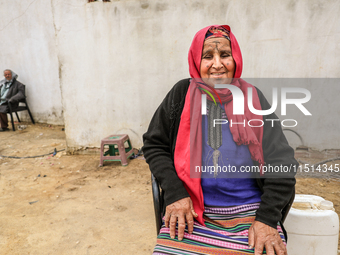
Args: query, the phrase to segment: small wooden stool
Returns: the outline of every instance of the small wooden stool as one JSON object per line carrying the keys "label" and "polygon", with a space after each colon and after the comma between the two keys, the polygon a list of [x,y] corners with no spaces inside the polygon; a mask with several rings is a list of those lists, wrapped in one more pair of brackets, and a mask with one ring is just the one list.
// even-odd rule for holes
{"label": "small wooden stool", "polygon": [[[103,162],[106,161],[121,161],[122,166],[126,166],[128,165],[127,160],[132,154],[133,156],[133,149],[130,142],[129,138],[127,134],[118,134],[116,135],[111,135],[101,140],[100,164],[99,166],[103,166]],[[109,149],[108,150],[104,152],[104,147],[105,145],[109,145]],[[128,144],[128,148],[125,148],[124,143],[127,142]]]}

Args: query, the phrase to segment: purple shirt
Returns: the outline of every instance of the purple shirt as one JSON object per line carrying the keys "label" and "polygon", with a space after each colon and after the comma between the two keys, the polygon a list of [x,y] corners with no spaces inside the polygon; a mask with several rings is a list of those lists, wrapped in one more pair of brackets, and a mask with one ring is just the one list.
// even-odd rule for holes
{"label": "purple shirt", "polygon": [[[207,115],[202,115],[202,150],[201,183],[203,191],[204,201],[205,205],[212,206],[233,206],[246,204],[260,202],[262,193],[259,188],[256,182],[256,179],[252,178],[253,174],[249,173],[240,173],[241,166],[253,166],[253,162],[247,145],[243,145],[238,146],[233,140],[228,123],[222,125],[222,145],[217,149],[220,151],[220,155],[218,159],[218,166],[221,168],[216,177],[213,172],[209,171],[208,166],[214,166],[213,161],[213,155],[214,149],[208,145],[208,119]],[[226,119],[226,116],[223,110],[222,118]]]}

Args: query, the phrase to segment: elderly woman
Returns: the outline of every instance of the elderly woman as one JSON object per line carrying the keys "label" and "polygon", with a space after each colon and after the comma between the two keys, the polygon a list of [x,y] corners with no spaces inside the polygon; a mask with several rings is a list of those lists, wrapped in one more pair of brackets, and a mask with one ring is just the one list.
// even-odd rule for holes
{"label": "elderly woman", "polygon": [[[264,116],[255,115],[249,110],[248,103],[244,99],[244,115],[234,114],[233,107],[233,95],[228,88],[216,89],[216,84],[231,84],[242,91],[246,99],[250,93],[254,108],[260,110],[270,109],[270,105],[259,90],[240,78],[242,71],[242,58],[240,48],[228,25],[207,27],[196,33],[189,51],[189,69],[192,79],[181,80],[172,88],[154,114],[147,132],[143,135],[144,143],[143,151],[151,171],[158,180],[164,193],[165,207],[164,223],[158,236],[154,254],[262,254],[265,250],[268,255],[286,254],[286,238],[282,223],[282,211],[294,195],[295,178],[293,173],[287,173],[283,176],[263,172],[266,166],[296,166],[293,149],[289,146],[278,121],[265,121],[278,118],[275,114]],[[255,176],[250,173],[243,173],[241,169],[255,169],[259,170]],[[259,124],[248,124],[250,120],[256,120]],[[206,104],[202,95],[206,95]],[[226,171],[216,171],[223,168]]]}

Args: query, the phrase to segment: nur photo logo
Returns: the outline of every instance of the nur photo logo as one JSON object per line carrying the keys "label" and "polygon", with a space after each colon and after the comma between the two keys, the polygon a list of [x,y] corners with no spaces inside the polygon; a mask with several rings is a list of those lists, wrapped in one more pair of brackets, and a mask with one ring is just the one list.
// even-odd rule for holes
{"label": "nur photo logo", "polygon": [[[217,98],[222,106],[221,100],[218,94],[218,89],[222,89],[226,88],[229,89],[233,97],[233,115],[244,115],[244,110],[245,100],[247,100],[249,111],[256,115],[266,116],[274,113],[278,106],[279,98],[281,105],[281,116],[287,116],[287,105],[294,105],[306,116],[310,116],[312,115],[303,104],[309,102],[311,98],[311,94],[309,90],[304,88],[286,87],[282,87],[280,90],[280,98],[278,95],[278,89],[274,87],[272,90],[272,104],[270,109],[263,110],[255,109],[253,105],[253,89],[248,87],[248,95],[246,99],[241,89],[234,85],[228,84],[216,84],[214,88],[210,88],[214,91],[215,96],[206,89],[198,88],[206,93],[206,94],[202,94],[201,101],[201,114],[206,116],[207,112],[207,93],[217,106]],[[230,125],[241,125],[245,126],[246,124],[251,127],[260,127],[264,125],[264,121],[268,121],[271,122],[273,127],[275,121],[281,121],[278,119],[267,119],[263,120],[259,119],[251,119],[251,120],[240,122],[233,122],[230,119]],[[295,127],[299,123],[294,119],[283,119],[280,124],[284,127]],[[214,119],[214,125],[228,124],[228,120],[224,119]],[[301,98],[288,98],[289,94],[299,95]],[[259,125],[255,125],[255,123],[260,123]],[[294,123],[289,125],[286,123]]]}

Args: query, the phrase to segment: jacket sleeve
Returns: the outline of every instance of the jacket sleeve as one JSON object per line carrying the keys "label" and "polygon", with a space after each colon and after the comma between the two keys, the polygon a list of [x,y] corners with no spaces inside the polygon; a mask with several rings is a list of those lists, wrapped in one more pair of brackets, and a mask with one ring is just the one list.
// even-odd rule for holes
{"label": "jacket sleeve", "polygon": [[171,127],[173,124],[174,105],[174,99],[178,99],[175,92],[176,86],[180,85],[179,82],[174,87],[167,95],[154,114],[150,123],[147,131],[143,136],[143,143],[144,141],[143,151],[146,161],[149,165],[151,171],[159,182],[164,194],[165,206],[166,206],[178,200],[189,196],[189,195],[184,186],[182,181],[178,177],[174,165],[172,150],[170,132],[171,134]]}
{"label": "jacket sleeve", "polygon": [[25,98],[25,86],[21,83],[17,81],[16,80],[17,85],[17,89],[18,89],[17,93],[15,94],[10,98],[8,100],[10,103],[15,104],[19,102],[20,100]]}
{"label": "jacket sleeve", "polygon": [[[278,119],[274,112],[273,114],[267,116],[263,116],[264,125],[263,132],[263,149],[265,164],[266,166],[279,167],[281,169],[285,168],[285,171],[281,170],[276,173],[265,172],[264,177],[259,180],[262,184],[263,195],[261,197],[261,202],[256,214],[256,220],[264,223],[276,229],[277,224],[281,219],[282,215],[281,214],[282,209],[287,205],[291,198],[295,193],[295,185],[296,181],[295,178],[296,170],[299,164],[294,157],[294,150],[289,145],[282,130],[280,121],[272,121],[272,119]],[[262,109],[269,109],[270,105],[260,90],[257,89]]]}

